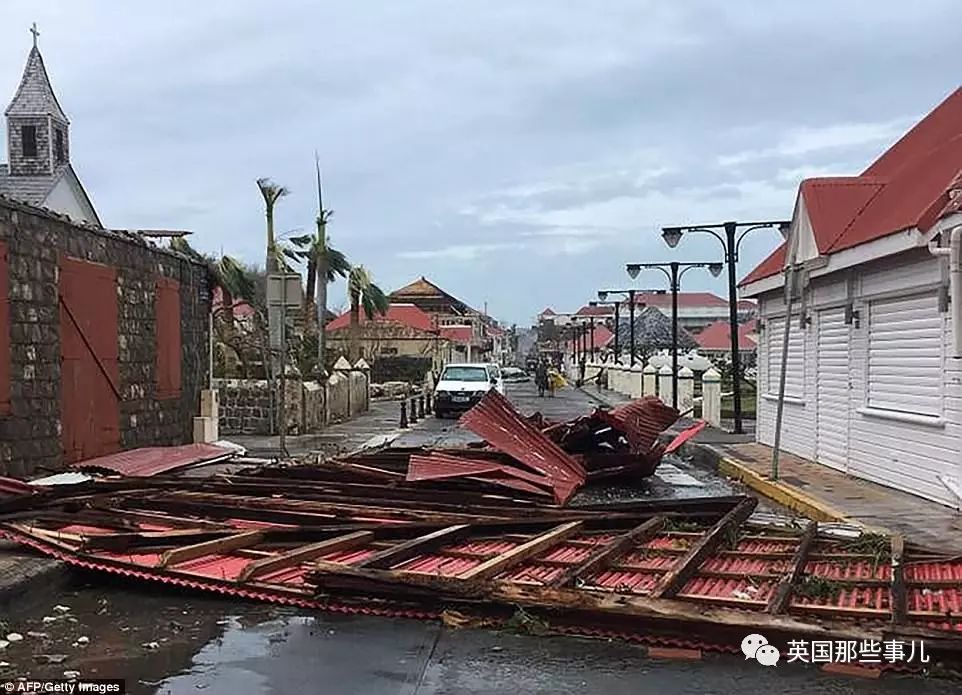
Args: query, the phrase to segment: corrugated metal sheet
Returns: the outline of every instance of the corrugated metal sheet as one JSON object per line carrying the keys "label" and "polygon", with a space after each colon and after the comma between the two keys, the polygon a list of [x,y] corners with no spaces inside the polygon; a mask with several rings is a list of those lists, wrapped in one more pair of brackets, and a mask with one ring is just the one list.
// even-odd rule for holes
{"label": "corrugated metal sheet", "polygon": [[480,402],[460,418],[461,425],[483,438],[493,447],[510,455],[523,464],[550,479],[557,503],[562,504],[584,483],[586,473],[583,467],[520,415],[505,397],[491,389]]}
{"label": "corrugated metal sheet", "polygon": [[0,497],[7,496],[18,496],[28,494],[33,494],[37,489],[26,483],[16,479],[0,476]]}
{"label": "corrugated metal sheet", "polygon": [[200,463],[216,461],[235,455],[236,450],[209,444],[195,443],[173,447],[146,447],[86,460],[74,463],[72,467],[107,470],[131,477],[146,477]]}
{"label": "corrugated metal sheet", "polygon": [[656,397],[648,396],[616,407],[610,410],[600,410],[596,412],[600,419],[625,434],[633,452],[646,452],[652,448],[663,431],[676,422],[679,416],[679,412]]}

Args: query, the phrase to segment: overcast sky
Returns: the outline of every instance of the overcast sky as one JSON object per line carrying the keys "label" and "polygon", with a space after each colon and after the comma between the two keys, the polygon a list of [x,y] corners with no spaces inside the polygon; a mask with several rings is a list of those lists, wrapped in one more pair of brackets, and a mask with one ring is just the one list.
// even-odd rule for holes
{"label": "overcast sky", "polygon": [[[958,5],[950,0],[901,2],[744,1],[384,0],[199,0],[149,3],[96,0],[0,0],[0,99],[13,97],[31,43],[28,27],[36,20],[48,73],[72,124],[72,161],[106,225],[116,228],[181,228],[193,230],[196,247],[264,263],[263,204],[253,181],[265,175],[292,189],[277,209],[278,231],[311,230],[316,209],[312,152],[321,154],[327,206],[334,208],[331,242],[370,270],[387,291],[424,275],[469,303],[509,322],[527,323],[545,306],[571,311],[603,287],[627,287],[627,261],[716,260],[717,241],[693,236],[672,253],[657,235],[660,225],[789,216],[801,177],[857,173],[914,122],[959,85]],[[758,233],[745,241],[739,272],[743,276],[776,245],[773,235]],[[724,282],[692,271],[684,289],[724,291]],[[662,287],[664,280],[655,273],[639,277],[637,287]],[[343,302],[343,283],[333,289],[334,302]]]}

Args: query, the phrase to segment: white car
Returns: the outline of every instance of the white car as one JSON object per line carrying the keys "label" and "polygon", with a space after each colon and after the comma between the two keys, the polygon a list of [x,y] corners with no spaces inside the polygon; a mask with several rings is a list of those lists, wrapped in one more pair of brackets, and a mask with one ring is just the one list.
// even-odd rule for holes
{"label": "white car", "polygon": [[434,415],[440,418],[470,409],[491,389],[495,389],[503,393],[504,388],[497,365],[481,363],[446,364],[434,389]]}

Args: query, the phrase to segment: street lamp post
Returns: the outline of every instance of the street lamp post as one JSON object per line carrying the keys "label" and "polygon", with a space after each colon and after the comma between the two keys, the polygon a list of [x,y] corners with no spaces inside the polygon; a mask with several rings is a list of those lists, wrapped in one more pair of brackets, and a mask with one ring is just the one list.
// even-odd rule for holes
{"label": "street lamp post", "polygon": [[589,302],[589,306],[613,305],[614,311],[614,333],[613,340],[614,344],[613,348],[615,357],[614,362],[620,365],[620,348],[618,330],[620,319],[619,310],[621,301],[606,301],[600,298],[603,294],[607,296],[606,292],[598,291],[599,300]]}
{"label": "street lamp post", "polygon": [[[739,327],[737,305],[737,285],[736,268],[740,243],[747,234],[758,229],[770,229],[777,228],[784,236],[791,222],[782,219],[758,222],[742,223],[731,221],[722,223],[684,227],[664,227],[662,236],[669,247],[675,248],[685,232],[696,232],[712,234],[722,245],[728,273],[729,315],[730,342],[732,355],[732,372],[734,419],[734,433],[743,434],[741,391],[740,385],[741,365],[739,346]],[[723,229],[724,235],[719,233]]]}
{"label": "street lamp post", "polygon": [[626,271],[632,279],[636,278],[642,269],[657,269],[664,273],[669,281],[672,298],[672,406],[677,409],[678,345],[678,296],[681,278],[686,272],[694,268],[707,268],[712,275],[717,277],[722,272],[722,265],[718,263],[690,262],[686,263],[673,262],[665,263],[632,263],[626,265]]}
{"label": "street lamp post", "polygon": [[594,316],[589,316],[589,330],[590,338],[589,336],[590,348],[590,357],[593,362],[596,358],[595,333],[595,327]]}

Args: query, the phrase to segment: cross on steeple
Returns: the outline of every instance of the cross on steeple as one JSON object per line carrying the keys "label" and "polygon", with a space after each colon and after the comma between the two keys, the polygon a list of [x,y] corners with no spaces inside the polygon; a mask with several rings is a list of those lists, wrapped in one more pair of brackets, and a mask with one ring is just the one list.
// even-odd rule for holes
{"label": "cross on steeple", "polygon": [[38,37],[40,33],[37,26],[35,21],[29,31],[33,34],[33,47],[37,49]]}

